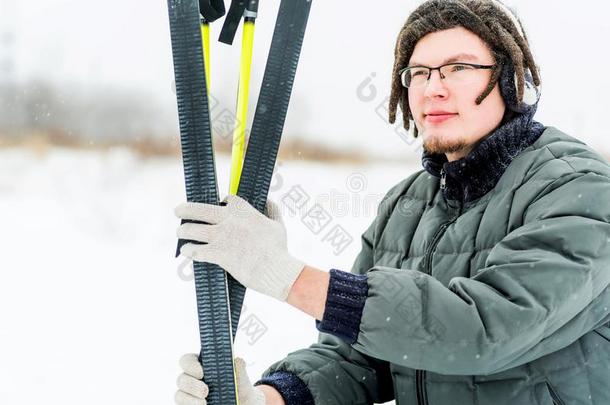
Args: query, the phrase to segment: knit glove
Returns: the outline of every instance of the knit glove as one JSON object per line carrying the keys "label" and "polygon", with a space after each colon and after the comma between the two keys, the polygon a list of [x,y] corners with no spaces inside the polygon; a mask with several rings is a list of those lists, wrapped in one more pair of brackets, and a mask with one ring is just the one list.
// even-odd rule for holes
{"label": "knit glove", "polygon": [[278,207],[271,201],[267,202],[267,218],[242,198],[230,195],[224,201],[227,205],[215,205],[199,203],[184,203],[175,208],[175,214],[181,219],[201,221],[207,224],[183,223],[176,232],[179,238],[202,242],[206,244],[187,243],[181,249],[181,254],[191,258],[195,261],[213,263],[220,266],[246,287],[282,301],[286,300],[293,285],[306,264],[288,253],[286,231]]}
{"label": "knit glove", "polygon": [[[206,405],[206,398],[210,390],[203,380],[204,372],[196,354],[186,354],[180,358],[180,366],[184,372],[178,376],[177,382],[178,390],[175,395],[175,403],[178,405]],[[234,359],[235,367],[237,388],[240,405],[265,405],[265,397],[264,393],[252,385],[246,371],[245,361],[238,357]]]}

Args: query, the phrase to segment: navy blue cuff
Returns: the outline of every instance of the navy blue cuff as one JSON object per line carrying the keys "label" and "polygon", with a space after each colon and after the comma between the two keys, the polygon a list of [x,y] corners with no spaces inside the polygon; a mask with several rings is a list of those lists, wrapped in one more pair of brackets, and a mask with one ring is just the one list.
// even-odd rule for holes
{"label": "navy blue cuff", "polygon": [[312,395],[306,384],[297,376],[295,374],[285,371],[276,371],[256,382],[254,386],[263,384],[272,386],[274,388],[280,393],[287,405],[315,405]]}
{"label": "navy blue cuff", "polygon": [[359,332],[361,320],[364,307],[368,294],[368,289],[367,276],[345,272],[335,269],[330,269],[330,280],[326,303],[322,321],[316,321],[316,327],[319,331],[335,335],[350,344],[356,343]]}

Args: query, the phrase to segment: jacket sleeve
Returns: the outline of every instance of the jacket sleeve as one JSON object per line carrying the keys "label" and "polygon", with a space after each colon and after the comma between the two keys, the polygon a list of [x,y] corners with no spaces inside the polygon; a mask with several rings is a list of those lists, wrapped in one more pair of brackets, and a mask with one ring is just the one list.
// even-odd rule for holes
{"label": "jacket sleeve", "polygon": [[[354,349],[341,339],[327,333],[320,333],[318,341],[309,347],[291,353],[284,359],[275,363],[263,373],[263,377],[254,385],[265,384],[270,385],[277,389],[283,397],[287,405],[327,405],[360,405],[386,402],[394,399],[392,380],[387,362],[375,359]],[[372,236],[376,221],[374,221],[362,236],[362,248],[352,268],[352,275],[356,277],[372,267]],[[366,278],[363,285],[366,287]]]}
{"label": "jacket sleeve", "polygon": [[[593,172],[572,172],[544,183],[525,211],[522,225],[510,232],[491,249],[484,266],[472,278],[454,277],[446,287],[433,277],[415,270],[374,267],[367,273],[368,291],[358,331],[342,329],[339,335],[361,353],[411,368],[424,369],[443,374],[481,375],[503,371],[523,364],[563,348],[610,319],[610,178]],[[388,285],[401,285],[400,292],[389,297],[384,291]]]}

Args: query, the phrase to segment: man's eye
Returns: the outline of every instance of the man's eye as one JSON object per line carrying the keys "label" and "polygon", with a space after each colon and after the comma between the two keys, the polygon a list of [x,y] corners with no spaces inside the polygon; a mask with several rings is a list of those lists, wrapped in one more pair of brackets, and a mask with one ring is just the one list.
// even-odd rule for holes
{"label": "man's eye", "polygon": [[423,70],[415,70],[414,72],[413,70],[411,76],[414,77],[420,75],[426,75],[426,72]]}
{"label": "man's eye", "polygon": [[454,72],[458,71],[469,70],[471,67],[467,65],[452,65],[452,67],[451,71]]}

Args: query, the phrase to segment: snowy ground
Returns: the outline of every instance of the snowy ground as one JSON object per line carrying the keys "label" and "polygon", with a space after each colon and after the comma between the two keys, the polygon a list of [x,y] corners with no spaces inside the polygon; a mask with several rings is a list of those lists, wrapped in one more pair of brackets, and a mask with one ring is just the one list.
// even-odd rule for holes
{"label": "snowy ground", "polygon": [[[0,323],[0,403],[13,405],[46,404],[172,404],[180,354],[198,351],[198,337],[193,284],[188,263],[182,258],[174,258],[176,220],[172,209],[185,199],[181,162],[173,159],[140,160],[125,149],[106,152],[77,152],[57,148],[43,155],[19,149],[0,151]],[[285,162],[278,166],[272,187],[272,198],[280,203],[288,195],[309,198],[295,213],[282,204],[289,235],[289,247],[292,253],[316,267],[348,269],[359,249],[361,234],[374,216],[375,209],[385,190],[420,167],[390,164],[357,166]],[[257,327],[239,332],[235,352],[248,360],[250,377],[255,381],[271,363],[315,341],[317,334],[313,319],[290,306],[249,291],[241,321]],[[318,201],[328,224],[321,230],[302,214],[314,212]],[[228,158],[218,158],[220,185],[227,184]],[[329,240],[329,233],[345,232],[346,238]]]}

